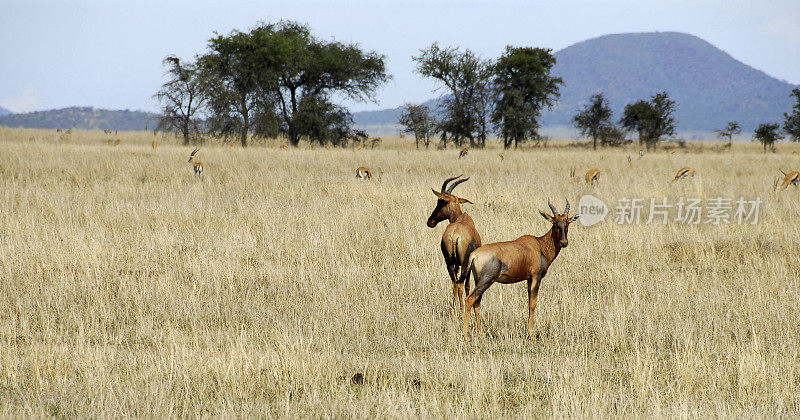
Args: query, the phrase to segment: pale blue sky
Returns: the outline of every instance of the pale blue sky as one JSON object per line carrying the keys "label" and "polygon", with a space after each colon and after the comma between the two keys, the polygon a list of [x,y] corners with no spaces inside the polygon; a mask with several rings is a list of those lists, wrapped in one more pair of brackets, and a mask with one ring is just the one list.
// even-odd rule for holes
{"label": "pale blue sky", "polygon": [[202,51],[213,32],[227,33],[233,29],[247,30],[261,20],[272,21],[285,18],[310,24],[317,36],[356,43],[388,56],[388,69],[394,77],[378,94],[379,103],[349,104],[354,111],[394,107],[406,102],[420,102],[433,97],[433,84],[415,75],[410,57],[433,42],[470,48],[488,57],[497,57],[507,44],[545,47],[558,50],[586,39],[610,33],[657,31],[679,31],[699,36],[743,62],[793,84],[800,84],[800,0],[747,1],[743,0],[581,1],[333,1],[137,1],[1,0],[0,5],[0,105],[17,113],[77,105],[116,109],[157,110],[151,96],[163,81],[162,57],[172,53],[187,59]]}

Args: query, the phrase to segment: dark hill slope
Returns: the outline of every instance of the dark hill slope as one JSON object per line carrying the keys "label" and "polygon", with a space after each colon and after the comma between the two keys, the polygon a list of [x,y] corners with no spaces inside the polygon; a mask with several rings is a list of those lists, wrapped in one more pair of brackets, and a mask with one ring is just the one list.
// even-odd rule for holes
{"label": "dark hill slope", "polygon": [[742,63],[700,38],[682,33],[665,32],[661,33],[636,33],[608,35],[578,43],[555,53],[557,63],[553,72],[564,80],[560,103],[557,109],[545,115],[544,123],[550,125],[569,124],[572,117],[593,92],[604,92],[618,118],[625,104],[648,98],[657,91],[666,91],[678,104],[676,116],[681,129],[708,130],[722,127],[726,121],[735,120],[740,122],[745,130],[752,130],[758,123],[778,120],[791,106],[789,94],[793,86]]}

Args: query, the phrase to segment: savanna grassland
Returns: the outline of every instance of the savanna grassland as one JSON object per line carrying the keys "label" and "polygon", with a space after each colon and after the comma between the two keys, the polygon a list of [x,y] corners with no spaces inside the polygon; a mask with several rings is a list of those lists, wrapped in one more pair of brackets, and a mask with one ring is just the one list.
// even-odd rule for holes
{"label": "savanna grassland", "polygon": [[[796,188],[773,192],[777,170],[800,170],[800,147],[781,143],[777,153],[761,153],[758,145],[734,143],[732,153],[698,142],[673,154],[660,149],[638,160],[636,147],[595,151],[561,142],[504,153],[502,162],[496,145],[459,161],[457,149],[414,151],[410,139],[389,139],[375,149],[278,149],[279,142],[244,149],[208,144],[197,154],[205,167],[205,180],[197,181],[187,160],[190,150],[171,137],[158,136],[159,148],[151,149],[152,133],[120,132],[121,145],[108,145],[102,132],[75,132],[62,142],[54,131],[0,129],[0,416],[116,417],[229,416],[368,418],[589,416],[704,417],[796,416],[800,409],[800,193]],[[443,179],[461,173],[472,177],[454,192],[476,203],[464,205],[486,243],[546,232],[550,228],[538,212],[550,198],[559,209],[589,192],[614,207],[619,198],[761,197],[760,221],[755,225],[615,224],[612,217],[590,228],[575,223],[569,231],[570,244],[556,259],[542,283],[535,318],[536,341],[526,338],[527,296],[524,283],[491,286],[481,306],[485,333],[463,340],[460,317],[451,308],[451,288],[439,249],[444,223],[431,230],[424,225]],[[579,175],[594,166],[603,172],[596,186],[570,182],[569,170],[574,166]],[[696,168],[696,177],[668,182],[682,165]],[[353,178],[356,166],[372,168],[375,178],[365,183]]]}

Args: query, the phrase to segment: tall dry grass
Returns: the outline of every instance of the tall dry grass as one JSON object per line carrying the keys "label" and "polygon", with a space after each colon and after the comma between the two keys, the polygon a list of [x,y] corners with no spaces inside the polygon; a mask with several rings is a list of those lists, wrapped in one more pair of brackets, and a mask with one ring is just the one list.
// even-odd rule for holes
{"label": "tall dry grass", "polygon": [[[54,132],[0,128],[0,416],[139,417],[234,415],[281,417],[380,417],[683,416],[794,416],[800,412],[800,192],[771,190],[779,169],[800,169],[796,146],[781,144],[778,154],[761,154],[755,144],[735,144],[733,153],[693,149],[691,153],[655,152],[637,160],[635,148],[594,151],[553,143],[550,147],[506,152],[501,162],[497,149],[474,151],[459,162],[456,150],[418,152],[396,139],[375,150],[279,150],[276,144],[246,149],[205,145],[199,155],[205,167],[205,181],[197,182],[187,161],[189,149],[164,136],[156,150],[151,148],[152,133],[119,133],[122,144],[109,147],[102,132],[77,132],[61,142]],[[589,192],[614,206],[619,197],[762,197],[761,220],[757,225],[618,225],[609,220],[592,228],[573,225],[569,244],[543,279],[535,320],[538,342],[525,338],[526,296],[523,284],[491,286],[482,304],[486,335],[465,342],[450,304],[451,290],[438,246],[443,225],[431,230],[424,225],[436,199],[429,190],[459,172],[472,177],[455,191],[476,204],[466,205],[486,243],[546,232],[548,225],[537,213],[551,198],[558,207]],[[595,166],[603,172],[596,187],[567,182],[572,165],[579,173]],[[697,169],[696,177],[670,185],[675,170],[687,164]],[[364,164],[378,175],[372,182],[357,182],[353,170]]]}

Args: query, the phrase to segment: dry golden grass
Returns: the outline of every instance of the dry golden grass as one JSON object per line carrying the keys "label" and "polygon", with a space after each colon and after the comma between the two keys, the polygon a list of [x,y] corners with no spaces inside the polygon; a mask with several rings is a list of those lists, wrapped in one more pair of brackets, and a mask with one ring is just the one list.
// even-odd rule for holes
{"label": "dry golden grass", "polygon": [[[152,133],[119,133],[120,146],[107,145],[103,132],[75,132],[62,142],[53,131],[0,129],[0,416],[139,417],[234,415],[281,417],[517,417],[544,416],[751,417],[796,416],[800,411],[800,193],[794,188],[776,193],[771,189],[779,170],[800,169],[796,146],[781,143],[778,154],[761,154],[755,144],[734,144],[734,152],[711,151],[670,154],[661,150],[637,159],[637,147],[594,152],[553,141],[550,147],[506,152],[501,163],[497,149],[475,150],[459,162],[457,150],[415,151],[395,138],[375,150],[278,149],[280,142],[247,149],[207,145],[200,152],[206,179],[199,183],[186,160],[191,149],[161,135],[154,150]],[[762,197],[762,218],[757,226],[661,225],[619,226],[610,221],[593,227],[573,226],[569,246],[560,254],[542,283],[535,320],[538,342],[525,338],[526,296],[523,284],[491,286],[482,304],[486,335],[464,342],[459,317],[450,309],[451,289],[439,250],[443,224],[432,230],[424,226],[443,178],[463,173],[473,177],[455,191],[477,204],[466,205],[486,243],[546,232],[548,225],[537,213],[550,198],[559,207],[589,191],[614,206],[618,197]],[[593,166],[603,171],[595,187],[567,182],[572,165],[579,175]],[[697,176],[673,184],[669,182],[681,166],[695,167]],[[371,182],[356,181],[353,170],[364,164],[377,175]]]}

